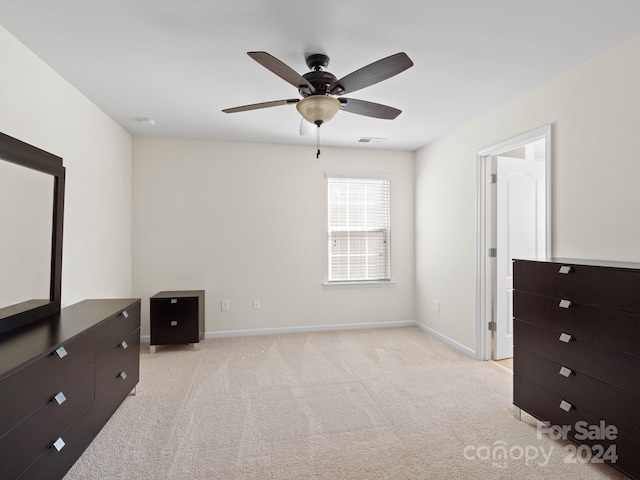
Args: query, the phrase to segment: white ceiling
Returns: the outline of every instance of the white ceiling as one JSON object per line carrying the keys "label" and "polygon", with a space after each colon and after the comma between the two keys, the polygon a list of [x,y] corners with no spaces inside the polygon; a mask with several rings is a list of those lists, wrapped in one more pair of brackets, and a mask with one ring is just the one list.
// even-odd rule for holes
{"label": "white ceiling", "polygon": [[[325,53],[332,59],[328,69],[339,78],[381,58],[404,50],[414,62],[414,67],[390,79],[347,96],[389,105],[404,111],[396,120],[380,120],[342,112],[320,129],[323,146],[356,147],[415,150],[542,83],[640,33],[640,0],[354,0],[310,2],[277,0],[0,0],[0,24],[133,135],[310,145],[316,145],[315,135],[299,136],[300,117],[293,105],[232,114],[221,113],[222,108],[299,97],[296,89],[251,59],[245,52],[259,50],[270,53],[300,73],[306,73],[305,53]],[[386,138],[382,143],[358,144],[359,137]],[[146,117],[155,119],[155,127],[137,120]]]}

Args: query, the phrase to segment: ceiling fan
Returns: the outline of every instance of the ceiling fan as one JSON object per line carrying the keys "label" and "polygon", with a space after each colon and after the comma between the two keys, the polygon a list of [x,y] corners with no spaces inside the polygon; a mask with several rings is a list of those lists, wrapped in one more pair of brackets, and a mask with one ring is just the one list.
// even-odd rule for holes
{"label": "ceiling fan", "polygon": [[322,54],[311,54],[306,57],[306,63],[310,71],[302,76],[280,60],[265,52],[248,52],[249,56],[272,72],[297,88],[303,99],[285,99],[242,106],[221,110],[226,113],[233,113],[278,106],[295,104],[298,111],[306,121],[319,127],[324,123],[332,119],[339,110],[380,119],[394,119],[400,114],[401,110],[388,106],[362,100],[340,97],[380,82],[396,75],[411,67],[413,63],[405,53],[401,52],[382,59],[361,68],[339,79],[331,73],[325,70],[329,63],[329,56]]}

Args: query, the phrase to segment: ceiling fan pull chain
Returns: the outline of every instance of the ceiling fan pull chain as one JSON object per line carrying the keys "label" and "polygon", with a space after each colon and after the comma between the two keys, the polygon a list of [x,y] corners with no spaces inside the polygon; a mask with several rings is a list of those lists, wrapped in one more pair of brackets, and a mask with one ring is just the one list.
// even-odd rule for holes
{"label": "ceiling fan pull chain", "polygon": [[320,128],[321,127],[317,126],[317,151],[316,158],[318,159],[320,155]]}

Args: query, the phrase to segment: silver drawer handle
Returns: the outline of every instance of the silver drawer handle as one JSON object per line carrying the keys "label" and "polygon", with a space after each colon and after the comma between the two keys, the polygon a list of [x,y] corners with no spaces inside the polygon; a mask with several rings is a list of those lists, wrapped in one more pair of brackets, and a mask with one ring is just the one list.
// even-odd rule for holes
{"label": "silver drawer handle", "polygon": [[126,350],[128,347],[128,345],[126,341],[122,341],[120,345],[122,348],[122,349]]}
{"label": "silver drawer handle", "polygon": [[565,377],[569,377],[572,373],[572,370],[564,366],[560,368],[559,374]]}
{"label": "silver drawer handle", "polygon": [[572,406],[570,403],[563,400],[562,400],[560,404],[560,408],[566,412],[568,412],[571,410]]}
{"label": "silver drawer handle", "polygon": [[65,444],[65,443],[61,437],[59,437],[53,444],[52,446],[59,452],[64,448]]}
{"label": "silver drawer handle", "polygon": [[58,404],[58,405],[62,405],[66,400],[66,397],[63,392],[60,392],[53,397],[54,399]]}
{"label": "silver drawer handle", "polygon": [[64,347],[59,347],[55,352],[58,356],[59,358],[63,358],[68,355],[68,353]]}
{"label": "silver drawer handle", "polygon": [[123,312],[122,310],[121,316],[126,319],[127,317],[128,319],[129,315],[127,311],[125,309]]}
{"label": "silver drawer handle", "polygon": [[559,270],[559,273],[562,274],[569,274],[572,270],[573,272],[573,267],[569,266],[561,266]]}
{"label": "silver drawer handle", "polygon": [[123,371],[117,376],[123,380],[126,380],[127,376],[126,372]]}
{"label": "silver drawer handle", "polygon": [[565,343],[569,343],[571,341],[572,337],[571,335],[564,333],[562,333],[559,338],[559,340]]}
{"label": "silver drawer handle", "polygon": [[559,306],[559,307],[567,309],[568,308],[572,305],[572,302],[569,300],[564,299],[560,301]]}

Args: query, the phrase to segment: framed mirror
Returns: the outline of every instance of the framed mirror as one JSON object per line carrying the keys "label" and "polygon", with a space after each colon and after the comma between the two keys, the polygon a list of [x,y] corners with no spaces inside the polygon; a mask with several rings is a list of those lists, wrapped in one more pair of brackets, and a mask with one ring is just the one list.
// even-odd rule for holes
{"label": "framed mirror", "polygon": [[4,134],[0,133],[0,334],[26,324],[60,312],[61,292],[62,240],[65,173],[61,158]]}

